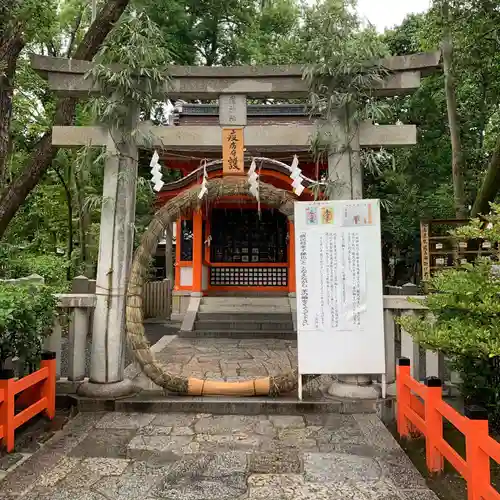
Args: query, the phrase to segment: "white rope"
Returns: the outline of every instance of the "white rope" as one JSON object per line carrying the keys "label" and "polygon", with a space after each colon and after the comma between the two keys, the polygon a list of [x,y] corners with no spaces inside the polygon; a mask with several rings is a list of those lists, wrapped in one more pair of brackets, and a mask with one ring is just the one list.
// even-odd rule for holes
{"label": "white rope", "polygon": [[[201,165],[195,170],[191,172],[185,176],[173,182],[177,183],[192,176],[194,177],[198,173],[207,169],[208,167],[219,164],[222,164],[222,160],[218,159],[207,162],[203,160]],[[265,162],[272,165],[280,166],[286,168],[291,174],[293,171],[292,167],[278,160],[273,159],[264,157],[256,157],[252,160],[256,162],[258,161]],[[317,181],[309,178],[300,173],[300,178],[312,184],[323,185],[327,186],[327,183],[322,181]],[[166,183],[169,185],[174,183]]]}
{"label": "white rope", "polygon": [[203,160],[202,165],[203,173],[203,178],[201,186],[201,189],[199,194],[198,197],[200,200],[204,197],[208,190],[207,186],[208,180],[208,175],[206,167],[207,163],[206,160]]}

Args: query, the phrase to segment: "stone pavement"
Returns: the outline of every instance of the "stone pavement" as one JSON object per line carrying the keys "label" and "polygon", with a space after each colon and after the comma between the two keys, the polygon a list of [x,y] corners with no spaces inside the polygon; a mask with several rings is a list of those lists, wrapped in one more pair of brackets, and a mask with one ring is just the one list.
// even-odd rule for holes
{"label": "stone pavement", "polygon": [[81,413],[30,458],[12,456],[2,467],[11,467],[0,485],[0,499],[49,500],[259,500],[438,500],[426,487],[424,480],[376,415],[313,414],[305,416],[251,416],[196,414]]}
{"label": "stone pavement", "polygon": [[[269,339],[183,338],[176,337],[159,352],[154,355],[167,366],[172,373],[179,374],[183,376],[206,377],[215,380],[237,381],[289,372],[297,366],[297,345],[295,340]],[[142,389],[159,389],[146,376],[140,374],[133,381]]]}

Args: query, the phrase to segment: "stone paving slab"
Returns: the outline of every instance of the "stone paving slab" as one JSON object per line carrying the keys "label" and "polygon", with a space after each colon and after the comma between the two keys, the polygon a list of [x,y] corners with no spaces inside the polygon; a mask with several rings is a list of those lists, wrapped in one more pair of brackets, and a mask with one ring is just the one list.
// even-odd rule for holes
{"label": "stone paving slab", "polygon": [[[226,381],[248,380],[257,377],[266,377],[293,370],[297,365],[297,340],[273,339],[259,339],[197,338],[182,338],[176,337],[164,349],[156,353],[157,359],[167,366],[172,373],[180,375]],[[142,374],[138,374],[134,379],[135,384],[145,390],[154,390],[159,388]]]}
{"label": "stone paving slab", "polygon": [[0,500],[24,499],[29,500],[194,500],[349,500],[437,500],[413,465],[376,415],[309,415],[305,417],[295,415],[247,416],[236,415],[120,413],[81,413],[28,459],[2,463],[4,478],[0,482]]}
{"label": "stone paving slab", "polygon": [[[160,342],[152,348],[155,350],[155,357],[166,366],[171,373],[187,377],[207,378],[212,380],[229,381],[242,381],[261,377],[265,377],[289,372],[297,368],[297,341],[289,339],[264,339],[260,338],[248,339],[224,338],[191,338],[169,337],[167,342]],[[303,383],[303,394],[306,399],[331,399],[327,394],[327,390],[333,379],[328,374],[308,379],[304,376]],[[162,389],[155,384],[134,365],[135,370],[130,372],[129,376],[137,387],[151,394]]]}

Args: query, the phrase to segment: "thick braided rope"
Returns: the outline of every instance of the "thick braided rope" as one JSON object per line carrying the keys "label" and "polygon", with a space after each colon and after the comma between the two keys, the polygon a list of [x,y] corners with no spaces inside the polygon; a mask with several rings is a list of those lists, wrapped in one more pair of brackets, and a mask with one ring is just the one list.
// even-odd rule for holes
{"label": "thick braided rope", "polygon": [[[190,379],[172,374],[168,371],[168,367],[163,365],[155,359],[145,335],[143,323],[143,288],[148,272],[151,259],[155,253],[157,244],[166,227],[180,217],[200,207],[201,203],[198,198],[199,186],[195,185],[166,203],[155,215],[142,237],[141,242],[135,253],[127,289],[126,312],[126,328],[127,342],[142,370],[153,382],[167,391],[180,394],[189,394]],[[209,180],[206,200],[214,202],[225,196],[248,195],[248,188],[246,175],[241,177],[226,177]],[[292,216],[294,199],[290,193],[265,183],[260,183],[260,198],[263,203],[279,210],[288,217]],[[269,394],[273,396],[293,390],[297,382],[297,371],[269,378]]]}

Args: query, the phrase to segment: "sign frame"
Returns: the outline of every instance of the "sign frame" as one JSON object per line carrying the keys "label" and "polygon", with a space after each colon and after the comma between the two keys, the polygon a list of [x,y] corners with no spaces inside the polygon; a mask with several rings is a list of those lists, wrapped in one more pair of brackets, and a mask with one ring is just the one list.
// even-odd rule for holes
{"label": "sign frame", "polygon": [[223,175],[245,175],[244,162],[244,153],[245,149],[244,144],[244,128],[240,127],[233,127],[229,128],[222,128],[222,141],[223,163]]}
{"label": "sign frame", "polygon": [[386,353],[384,324],[380,213],[380,200],[329,200],[328,201],[296,202],[294,208],[296,263],[298,371],[299,377],[299,399],[302,398],[301,375],[334,375],[381,374],[385,379],[386,367]]}

